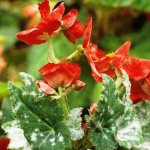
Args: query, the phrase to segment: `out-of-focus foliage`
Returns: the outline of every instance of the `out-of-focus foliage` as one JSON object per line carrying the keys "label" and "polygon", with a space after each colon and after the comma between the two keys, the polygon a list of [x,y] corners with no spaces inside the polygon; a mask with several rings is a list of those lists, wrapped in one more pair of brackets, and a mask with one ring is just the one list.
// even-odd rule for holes
{"label": "out-of-focus foliage", "polygon": [[108,8],[111,7],[117,8],[120,7],[131,7],[138,10],[147,11],[147,12],[150,11],[150,1],[148,0],[84,0],[85,2],[86,3],[87,3],[92,6],[97,7],[99,8],[97,9],[104,7]]}

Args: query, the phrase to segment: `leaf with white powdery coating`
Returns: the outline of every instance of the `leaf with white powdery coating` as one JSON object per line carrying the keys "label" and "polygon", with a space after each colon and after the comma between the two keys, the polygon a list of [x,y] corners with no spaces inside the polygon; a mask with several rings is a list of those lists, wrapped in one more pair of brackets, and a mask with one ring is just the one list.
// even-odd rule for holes
{"label": "leaf with white powdery coating", "polygon": [[20,122],[21,129],[25,130],[24,131],[24,134],[27,140],[32,147],[33,150],[50,150],[48,149],[56,150],[65,149],[65,147],[68,147],[70,143],[69,138],[69,132],[67,127],[65,124],[63,111],[58,104],[57,101],[54,101],[49,97],[40,92],[35,85],[35,81],[34,77],[24,73],[21,74],[24,82],[24,86],[22,88],[18,88],[14,85],[9,83],[10,98],[12,105],[12,110],[16,117]]}
{"label": "leaf with white powdery coating", "polygon": [[123,83],[125,90],[124,89],[125,93],[123,95],[122,99],[125,104],[125,111],[122,117],[119,121],[118,126],[116,137],[117,142],[118,140],[119,145],[125,148],[130,149],[135,145],[140,144],[142,140],[142,131],[140,123],[135,110],[132,103],[130,99],[130,84],[128,76],[124,70],[122,70],[123,78]]}
{"label": "leaf with white powdery coating", "polygon": [[76,109],[72,109],[69,114],[68,117],[67,125],[69,129],[71,137],[72,140],[76,141],[80,139],[84,136],[84,132],[82,128],[81,127],[82,118],[81,117],[82,112],[82,108],[74,108]]}
{"label": "leaf with white powdery coating", "polygon": [[150,102],[148,101],[145,101],[141,102],[135,105],[135,108],[141,124],[142,128],[143,142],[139,145],[136,146],[132,149],[137,150],[150,150]]}
{"label": "leaf with white powdery coating", "polygon": [[116,89],[116,86],[114,82],[111,78],[106,75],[103,75],[103,82],[102,98],[99,102],[98,100],[97,108],[97,112],[91,117],[91,124],[92,128],[90,133],[91,141],[96,148],[96,150],[105,150],[103,149],[111,150],[116,149],[117,145],[117,143],[115,139],[115,135],[119,118],[123,115],[124,111],[124,107],[125,107],[123,103],[120,99]]}

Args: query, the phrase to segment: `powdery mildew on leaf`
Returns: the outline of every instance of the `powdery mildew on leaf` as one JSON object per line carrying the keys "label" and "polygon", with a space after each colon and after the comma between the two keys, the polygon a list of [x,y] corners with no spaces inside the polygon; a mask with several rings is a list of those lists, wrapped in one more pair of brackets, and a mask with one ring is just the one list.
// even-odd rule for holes
{"label": "powdery mildew on leaf", "polygon": [[84,132],[82,128],[81,129],[81,125],[82,117],[81,119],[82,108],[74,108],[76,109],[72,109],[69,114],[68,118],[67,125],[69,129],[71,137],[71,139],[75,141],[80,139],[84,136]]}
{"label": "powdery mildew on leaf", "polygon": [[10,140],[11,139],[9,144],[8,147],[10,149],[19,149],[21,148],[23,150],[32,150],[31,147],[27,141],[24,135],[24,131],[21,129],[19,123],[20,125],[19,121],[15,120],[4,124],[3,127],[3,128],[7,134],[7,136]]}

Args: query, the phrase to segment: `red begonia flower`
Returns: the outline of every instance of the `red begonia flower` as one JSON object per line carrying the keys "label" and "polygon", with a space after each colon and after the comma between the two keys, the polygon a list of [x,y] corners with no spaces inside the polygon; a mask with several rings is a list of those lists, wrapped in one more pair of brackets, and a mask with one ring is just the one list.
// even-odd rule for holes
{"label": "red begonia flower", "polygon": [[50,35],[51,36],[61,25],[62,17],[65,9],[64,4],[63,2],[53,10],[51,12],[50,9],[49,2],[48,0],[44,0],[43,2],[39,4],[39,9],[41,16],[41,22],[40,22],[33,27],[34,28],[30,29],[20,32],[17,34],[17,38],[22,41],[29,45],[38,44],[44,43]]}
{"label": "red begonia flower", "polygon": [[84,29],[85,29],[82,23],[81,22],[76,20],[78,13],[79,12],[75,9],[70,10],[66,15],[65,14],[62,20],[63,22],[63,32],[64,34],[68,39],[69,40],[73,43],[75,44],[77,39],[82,37],[84,33]]}
{"label": "red begonia flower", "polygon": [[92,25],[92,18],[91,17],[86,20],[86,24],[84,34],[84,38],[83,45],[82,43],[83,48],[87,48],[89,44],[91,35]]}
{"label": "red begonia flower", "polygon": [[105,55],[102,51],[98,49],[96,45],[92,44],[89,45],[87,49],[86,47],[85,54],[90,65],[92,70],[92,75],[97,82],[102,82],[102,80],[101,73],[105,73],[112,77],[113,76],[115,75],[115,69],[117,69],[121,74],[121,69],[125,70],[127,73],[131,82],[131,98],[133,101],[134,102],[144,99],[150,100],[150,61],[148,60],[140,59],[129,56],[129,50],[131,43],[130,41],[125,42],[120,48],[118,48],[116,52],[111,54]]}
{"label": "red begonia flower", "polygon": [[101,73],[105,73],[111,76],[115,75],[114,74],[114,70],[110,67],[111,62],[111,58],[105,55],[103,51],[101,50],[95,45],[91,43],[90,44],[84,52],[87,58],[89,64],[90,64],[92,71],[92,75],[97,82],[101,82],[102,80]]}
{"label": "red begonia flower", "polygon": [[0,150],[8,150],[8,148],[7,148],[10,141],[10,139],[6,138],[2,138],[4,139],[0,139]]}
{"label": "red begonia flower", "polygon": [[74,84],[78,90],[82,88],[84,86],[83,83],[83,82],[78,81],[79,75],[80,77],[81,70],[80,66],[78,64],[72,63],[61,63],[57,64],[51,63],[49,63],[45,65],[38,71],[43,75],[45,81],[42,82],[42,81],[37,82],[37,86],[44,92],[47,94],[53,94],[56,92],[53,90],[59,87],[68,87]]}

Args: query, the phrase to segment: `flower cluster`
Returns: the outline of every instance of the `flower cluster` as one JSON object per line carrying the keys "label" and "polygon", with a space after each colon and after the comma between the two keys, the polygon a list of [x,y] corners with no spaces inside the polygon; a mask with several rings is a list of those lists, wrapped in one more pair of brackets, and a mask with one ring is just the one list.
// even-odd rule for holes
{"label": "flower cluster", "polygon": [[[150,61],[136,58],[132,57],[128,54],[131,43],[129,40],[114,52],[110,54],[106,54],[101,50],[100,50],[96,44],[90,43],[90,39],[92,27],[92,18],[87,18],[85,27],[81,22],[77,20],[78,12],[76,9],[72,9],[66,14],[64,14],[65,10],[65,7],[63,2],[58,3],[53,9],[51,9],[48,0],[45,0],[41,3],[40,3],[38,8],[41,16],[41,21],[36,24],[31,28],[20,32],[16,35],[20,40],[30,45],[36,44],[40,44],[46,42],[50,38],[62,31],[66,38],[73,43],[76,43],[76,40],[82,37],[84,37],[82,48],[90,66],[91,66],[93,78],[98,82],[102,82],[102,72],[114,78],[118,77],[117,76],[116,72],[119,72],[121,75],[121,69],[125,70],[129,77],[131,84],[131,98],[134,103],[143,99],[147,99],[150,100]],[[44,92],[51,95],[55,94],[57,90],[55,90],[59,87],[67,88],[74,84],[75,89],[81,89],[85,84],[78,80],[81,70],[79,65],[74,63],[67,62],[67,60],[64,64],[62,60],[57,62],[51,62],[42,67],[39,71],[44,77],[44,81],[38,81],[37,86]],[[79,54],[78,52],[74,54]]]}
{"label": "flower cluster", "polygon": [[71,42],[76,43],[76,41],[77,39],[82,37],[84,33],[84,30],[85,28],[81,22],[76,19],[78,14],[78,11],[75,9],[70,10],[67,14],[64,15],[65,7],[63,2],[60,3],[56,5],[53,10],[50,10],[49,0],[44,0],[43,2],[39,4],[39,9],[38,7],[41,17],[41,21],[33,26],[32,28],[22,31],[17,34],[18,39],[19,39],[29,45],[38,44],[44,43],[45,42],[51,37],[58,33],[60,31],[62,31],[64,34]]}

